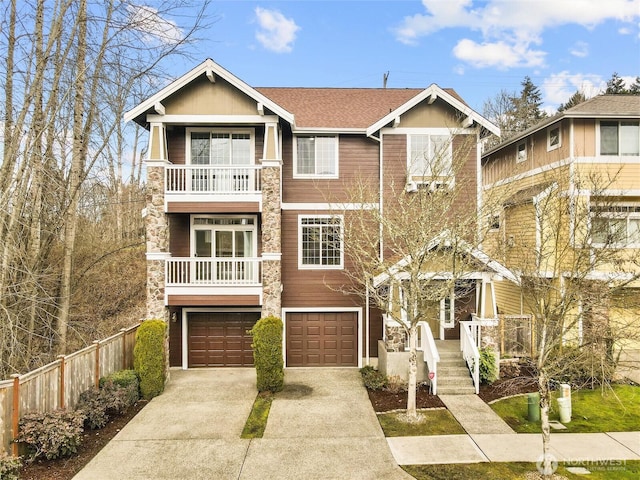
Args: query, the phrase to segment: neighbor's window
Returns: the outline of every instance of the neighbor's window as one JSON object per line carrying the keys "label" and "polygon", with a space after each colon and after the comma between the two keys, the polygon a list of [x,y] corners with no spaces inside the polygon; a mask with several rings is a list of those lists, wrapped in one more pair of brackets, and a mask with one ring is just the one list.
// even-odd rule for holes
{"label": "neighbor's window", "polygon": [[635,156],[640,155],[640,122],[636,121],[600,121],[600,155],[622,155]]}
{"label": "neighbor's window", "polygon": [[517,145],[517,149],[516,160],[518,163],[526,160],[527,156],[526,146],[526,142],[522,142]]}
{"label": "neighbor's window", "polygon": [[342,268],[343,264],[342,239],[342,230],[343,226],[342,217],[338,216],[299,216],[299,266],[302,268]]}
{"label": "neighbor's window", "polygon": [[338,136],[295,136],[295,150],[294,177],[337,177],[338,173]]}
{"label": "neighbor's window", "polygon": [[413,135],[408,135],[408,151],[409,155],[408,162],[408,168],[412,178],[419,177],[448,177],[453,174],[452,163],[452,140],[451,135],[415,134]]}
{"label": "neighbor's window", "polygon": [[621,205],[591,206],[592,217],[591,222],[591,237],[594,246],[631,247],[635,247],[640,246],[640,205],[636,204],[619,204]]}
{"label": "neighbor's window", "polygon": [[547,149],[548,151],[556,149],[561,146],[561,131],[560,126],[550,127],[547,131]]}

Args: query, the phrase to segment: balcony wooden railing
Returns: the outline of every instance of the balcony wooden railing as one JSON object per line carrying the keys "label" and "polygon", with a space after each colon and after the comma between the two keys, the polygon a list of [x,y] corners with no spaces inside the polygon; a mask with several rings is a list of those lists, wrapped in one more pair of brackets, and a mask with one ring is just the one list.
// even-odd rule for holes
{"label": "balcony wooden railing", "polygon": [[170,165],[165,168],[165,190],[167,194],[219,194],[223,195],[238,194],[255,194],[261,192],[261,167],[256,165],[246,166],[222,166],[200,165]]}
{"label": "balcony wooden railing", "polygon": [[244,286],[261,284],[261,258],[215,258],[190,257],[186,258],[171,258],[166,260],[166,286]]}

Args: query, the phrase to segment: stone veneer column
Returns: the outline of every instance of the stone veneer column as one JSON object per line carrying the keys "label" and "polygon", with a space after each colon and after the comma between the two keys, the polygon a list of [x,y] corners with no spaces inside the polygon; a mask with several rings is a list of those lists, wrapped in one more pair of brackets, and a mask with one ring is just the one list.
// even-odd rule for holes
{"label": "stone veneer column", "polygon": [[263,160],[262,165],[262,275],[263,292],[262,309],[262,317],[270,315],[281,317],[281,296],[282,288],[281,265],[281,205],[280,201],[281,175],[281,161]]}
{"label": "stone veneer column", "polygon": [[170,257],[169,246],[169,229],[168,218],[164,211],[164,172],[167,161],[147,161],[146,213],[145,217],[146,237],[147,275],[147,318],[154,318],[167,320],[168,311],[165,307],[165,259]]}

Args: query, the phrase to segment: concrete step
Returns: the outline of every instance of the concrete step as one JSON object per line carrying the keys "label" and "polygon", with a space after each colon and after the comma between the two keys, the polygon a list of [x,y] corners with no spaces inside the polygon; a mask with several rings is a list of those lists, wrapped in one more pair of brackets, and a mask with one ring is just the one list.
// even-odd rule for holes
{"label": "concrete step", "polygon": [[438,382],[437,395],[475,395],[475,390],[473,385],[465,386],[445,386],[447,385],[442,386]]}
{"label": "concrete step", "polygon": [[438,375],[442,377],[455,376],[460,376],[469,375],[469,371],[466,365],[457,365],[453,366],[438,364]]}
{"label": "concrete step", "polygon": [[464,386],[473,385],[472,379],[468,376],[453,376],[449,377],[438,377],[438,387],[443,386]]}

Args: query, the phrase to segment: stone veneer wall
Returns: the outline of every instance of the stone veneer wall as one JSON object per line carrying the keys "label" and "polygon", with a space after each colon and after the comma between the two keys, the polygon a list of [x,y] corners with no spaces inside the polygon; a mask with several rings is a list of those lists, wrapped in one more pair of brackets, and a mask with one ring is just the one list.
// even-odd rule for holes
{"label": "stone veneer wall", "polygon": [[160,257],[169,254],[169,231],[168,218],[164,211],[164,166],[148,162],[147,167],[146,210],[145,222],[147,242],[146,248],[147,252],[147,318],[155,318],[167,320],[167,310],[164,305],[165,283],[165,263],[164,258],[153,258],[155,253]]}
{"label": "stone veneer wall", "polygon": [[280,187],[281,169],[280,165],[263,165],[262,172],[262,249],[263,253],[262,270],[263,297],[262,310],[262,317],[272,315],[280,317],[281,313],[281,293],[282,289],[281,276],[281,218]]}
{"label": "stone veneer wall", "polygon": [[386,333],[386,339],[385,343],[387,352],[405,352],[405,344],[406,334],[404,328],[400,326],[385,325]]}

